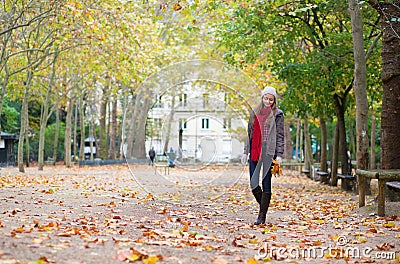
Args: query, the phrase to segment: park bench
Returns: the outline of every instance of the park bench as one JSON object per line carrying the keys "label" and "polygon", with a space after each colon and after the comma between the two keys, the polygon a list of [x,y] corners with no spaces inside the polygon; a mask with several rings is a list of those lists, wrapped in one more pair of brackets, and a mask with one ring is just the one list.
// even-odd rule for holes
{"label": "park bench", "polygon": [[[319,167],[319,163],[316,163],[312,164],[309,162],[307,163],[294,163],[297,164],[302,167],[301,168],[300,172],[303,174],[304,174],[309,178],[315,180],[314,173],[317,169],[315,169]],[[306,166],[307,165],[309,166]]]}
{"label": "park bench", "polygon": [[304,174],[309,174],[309,170],[302,169],[304,168],[306,164],[302,162],[298,162],[291,160],[283,160],[283,162],[279,165],[282,167],[284,167],[290,170],[293,170],[294,167],[299,167],[299,171]]}
{"label": "park bench", "polygon": [[283,160],[283,162],[279,165],[282,167],[284,167],[290,170],[291,170],[295,167],[304,167],[305,164],[301,162],[296,162],[288,160]]}
{"label": "park bench", "polygon": [[309,170],[305,168],[306,169],[302,169],[301,172],[301,173],[305,174],[308,178],[311,178],[311,175],[310,170]]}
{"label": "park bench", "polygon": [[342,190],[349,191],[356,191],[356,175],[349,174],[345,175],[341,174],[338,173],[337,175],[341,180],[342,184],[341,185]]}
{"label": "park bench", "polygon": [[356,192],[357,190],[357,176],[355,172],[353,172],[353,166],[357,165],[355,163],[355,161],[349,161],[349,166],[348,173],[345,175],[341,173],[339,173],[338,172],[337,177],[341,179],[341,186],[342,190],[347,191],[352,191]]}
{"label": "park bench", "polygon": [[398,181],[388,181],[390,182],[386,182],[387,189],[386,198],[390,201],[396,202],[400,202],[400,182]]}
{"label": "park bench", "polygon": [[312,163],[314,164],[308,163],[308,168],[310,169],[305,168],[300,171],[307,176],[309,178],[313,180],[319,181],[319,176],[316,175],[316,173],[319,169],[320,165],[319,163]]}
{"label": "park bench", "polygon": [[54,159],[52,157],[48,157],[46,161],[45,160],[45,164],[50,165],[54,165]]}
{"label": "park bench", "polygon": [[[359,207],[365,206],[365,192],[366,178],[374,179],[378,179],[378,216],[385,216],[385,188],[388,182],[399,181],[400,179],[400,170],[373,170],[369,171],[358,169],[357,168],[356,173],[359,180],[359,186],[358,190],[359,194]],[[392,183],[388,185],[399,186],[396,184]]]}
{"label": "park bench", "polygon": [[317,170],[316,173],[319,177],[320,182],[324,184],[328,184],[330,183],[331,171],[331,162],[329,161],[327,161],[326,165],[327,171],[325,171]]}
{"label": "park bench", "polygon": [[304,163],[304,167],[305,166],[304,169],[301,170],[301,173],[305,174],[308,178],[312,178],[311,176],[311,172],[310,170],[311,166],[308,162],[308,164],[307,168]]}
{"label": "park bench", "polygon": [[157,174],[158,167],[164,170],[164,174],[166,175],[169,174],[170,160],[170,159],[167,155],[163,154],[157,154],[155,157],[154,164],[155,170],[155,174]]}
{"label": "park bench", "polygon": [[320,176],[316,172],[320,170],[320,164],[313,164],[312,166],[311,164],[310,178],[315,181],[319,181],[320,180]]}
{"label": "park bench", "polygon": [[320,177],[320,182],[324,184],[329,184],[330,180],[330,176],[331,174],[330,172],[322,171],[318,171],[316,172]]}

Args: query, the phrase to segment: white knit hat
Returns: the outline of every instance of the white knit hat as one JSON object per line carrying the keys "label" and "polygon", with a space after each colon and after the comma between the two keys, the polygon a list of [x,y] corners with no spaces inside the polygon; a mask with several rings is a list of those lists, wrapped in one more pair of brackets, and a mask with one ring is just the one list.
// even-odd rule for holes
{"label": "white knit hat", "polygon": [[266,86],[261,93],[261,97],[262,97],[266,94],[270,94],[274,96],[276,98],[277,98],[277,94],[275,88],[274,88],[270,86]]}

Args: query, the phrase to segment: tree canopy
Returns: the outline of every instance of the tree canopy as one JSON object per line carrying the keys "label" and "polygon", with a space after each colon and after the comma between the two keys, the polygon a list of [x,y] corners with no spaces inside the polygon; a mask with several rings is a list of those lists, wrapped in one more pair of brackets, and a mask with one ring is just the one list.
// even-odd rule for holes
{"label": "tree canopy", "polygon": [[[261,87],[267,84],[274,84],[282,98],[280,105],[289,116],[308,118],[313,122],[317,118],[335,121],[345,115],[354,118],[355,100],[352,88],[354,77],[352,30],[347,2],[307,1],[221,1],[217,0],[168,2],[146,1],[74,1],[15,1],[3,1],[0,17],[2,21],[0,32],[1,42],[0,87],[0,111],[7,122],[2,118],[1,127],[15,132],[15,110],[20,113],[21,140],[28,129],[40,130],[41,124],[55,121],[55,111],[62,110],[62,122],[67,122],[67,117],[82,111],[69,120],[82,119],[82,126],[74,125],[75,132],[86,136],[91,133],[108,134],[110,129],[104,126],[112,122],[105,117],[110,116],[112,102],[126,106],[144,102],[137,88],[152,74],[174,62],[195,59],[208,59],[224,61],[244,71]],[[367,93],[369,104],[380,112],[381,80],[381,41],[380,13],[368,2],[359,2],[363,15],[363,32],[367,63]],[[116,112],[115,123],[130,125],[128,118],[138,121],[133,113]],[[259,94],[253,87],[243,87],[241,93],[250,98]],[[21,107],[11,109],[9,102],[15,102],[12,107]]]}

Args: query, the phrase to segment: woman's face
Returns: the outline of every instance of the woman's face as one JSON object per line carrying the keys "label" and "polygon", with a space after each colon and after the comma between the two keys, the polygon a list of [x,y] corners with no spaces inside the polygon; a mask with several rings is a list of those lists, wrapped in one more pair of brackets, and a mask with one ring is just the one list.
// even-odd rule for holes
{"label": "woman's face", "polygon": [[265,94],[262,99],[264,106],[269,107],[271,107],[273,105],[275,101],[275,97],[271,94]]}

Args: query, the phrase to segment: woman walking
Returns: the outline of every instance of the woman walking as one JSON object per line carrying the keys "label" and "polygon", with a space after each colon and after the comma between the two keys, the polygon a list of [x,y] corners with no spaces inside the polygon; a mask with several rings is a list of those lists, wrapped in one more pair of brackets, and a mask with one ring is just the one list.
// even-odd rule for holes
{"label": "woman walking", "polygon": [[[280,166],[284,149],[284,114],[277,106],[277,96],[275,88],[267,85],[261,93],[260,103],[251,111],[248,126],[248,137],[246,143],[242,162],[246,162],[249,158],[250,186],[253,194],[259,205],[259,213],[255,225],[259,225],[265,223],[268,210],[272,194],[272,178],[271,167],[273,158]],[[262,188],[259,186],[261,166],[262,168]]]}

